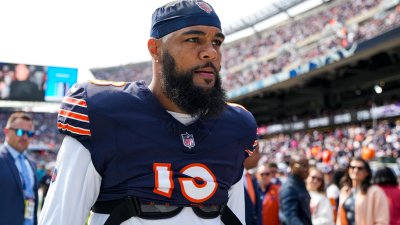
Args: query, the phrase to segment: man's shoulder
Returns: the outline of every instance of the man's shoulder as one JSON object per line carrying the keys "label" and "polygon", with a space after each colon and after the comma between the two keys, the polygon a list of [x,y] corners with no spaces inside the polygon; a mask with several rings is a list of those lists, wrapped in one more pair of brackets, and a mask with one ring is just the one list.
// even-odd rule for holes
{"label": "man's shoulder", "polygon": [[[58,114],[57,125],[60,132],[82,140],[90,137],[94,128],[104,125],[104,122],[113,123],[108,119],[114,117],[115,119],[117,112],[120,116],[122,112],[127,112],[127,108],[131,109],[133,107],[139,108],[143,105],[141,100],[143,100],[149,91],[143,82],[119,82],[100,80],[93,80],[76,84],[72,86],[62,101]],[[128,112],[134,111],[133,109]]]}
{"label": "man's shoulder", "polygon": [[232,120],[243,124],[249,126],[257,126],[256,123],[254,116],[251,113],[251,112],[241,105],[234,103],[227,103],[227,109],[225,115]]}
{"label": "man's shoulder", "polygon": [[90,80],[88,81],[74,84],[69,90],[62,102],[62,104],[73,104],[84,107],[94,108],[98,107],[111,109],[113,108],[107,105],[112,105],[118,103],[124,102],[127,96],[136,96],[140,93],[144,91],[148,90],[146,85],[142,82],[130,82],[98,80]]}
{"label": "man's shoulder", "polygon": [[293,177],[289,176],[286,180],[287,181],[283,182],[280,188],[280,192],[286,192],[290,191],[288,192],[297,191],[299,189],[298,184],[298,182]]}
{"label": "man's shoulder", "polygon": [[3,145],[1,146],[0,147],[0,158],[4,158],[9,156],[9,154],[5,146]]}

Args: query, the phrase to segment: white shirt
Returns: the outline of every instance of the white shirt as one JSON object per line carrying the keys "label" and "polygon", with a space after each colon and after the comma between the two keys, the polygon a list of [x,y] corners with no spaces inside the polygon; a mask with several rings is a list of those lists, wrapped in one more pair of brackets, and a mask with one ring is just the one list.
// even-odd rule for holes
{"label": "white shirt", "polygon": [[[84,225],[90,211],[89,225],[103,225],[109,215],[90,212],[91,207],[96,201],[99,194],[101,182],[101,177],[95,169],[89,151],[82,144],[72,137],[66,136],[59,151],[56,164],[57,174],[55,182],[51,182],[44,206],[41,212],[38,225]],[[133,217],[120,225],[159,225],[174,224],[178,225],[182,224],[201,225],[222,225],[220,217],[212,219],[203,219],[197,216],[190,207],[185,207],[182,211],[174,217],[160,220],[149,220]],[[230,188],[228,194],[229,198],[228,205],[238,218],[245,225],[244,192],[243,178]]]}
{"label": "white shirt", "polygon": [[332,206],[328,198],[323,194],[317,192],[311,191],[309,193],[311,197],[310,206],[312,218],[312,221],[313,225],[334,225],[333,211]]}

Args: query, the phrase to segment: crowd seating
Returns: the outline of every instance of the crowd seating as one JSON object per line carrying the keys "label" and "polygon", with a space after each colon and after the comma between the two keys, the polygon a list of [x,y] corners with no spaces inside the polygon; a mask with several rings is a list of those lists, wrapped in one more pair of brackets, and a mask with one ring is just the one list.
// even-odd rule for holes
{"label": "crowd seating", "polygon": [[228,46],[224,51],[225,57],[223,68],[227,68],[223,73],[223,83],[226,90],[231,90],[247,84],[295,67],[304,64],[310,60],[327,54],[335,51],[339,48],[347,48],[356,42],[358,43],[374,37],[399,25],[400,15],[400,7],[394,7],[386,11],[382,1],[375,0],[373,1],[344,1],[328,9],[306,16],[303,18],[266,31],[257,36],[253,36],[244,40]]}
{"label": "crowd seating", "polygon": [[[307,154],[309,158],[319,162],[323,162],[328,163],[336,167],[344,167],[352,156],[361,156],[363,151],[372,151],[374,154],[372,159],[382,159],[387,162],[395,163],[397,161],[400,165],[400,119],[395,120],[391,120],[382,120],[375,125],[371,123],[363,123],[355,125],[349,125],[341,127],[297,132],[289,134],[277,134],[260,140],[260,150],[268,161],[282,162],[294,152],[298,152]],[[329,159],[324,158],[324,151],[329,151]]]}

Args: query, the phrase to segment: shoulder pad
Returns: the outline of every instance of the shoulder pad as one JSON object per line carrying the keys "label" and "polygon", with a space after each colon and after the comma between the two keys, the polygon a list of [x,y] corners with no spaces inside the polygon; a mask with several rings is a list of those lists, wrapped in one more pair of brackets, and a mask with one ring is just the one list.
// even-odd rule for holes
{"label": "shoulder pad", "polygon": [[60,132],[64,134],[69,135],[78,139],[79,140],[85,137],[91,137],[90,124],[90,120],[88,114],[88,110],[86,102],[87,95],[86,88],[86,83],[82,84],[77,84],[73,85],[64,98],[61,103],[58,115],[57,122],[57,126]]}

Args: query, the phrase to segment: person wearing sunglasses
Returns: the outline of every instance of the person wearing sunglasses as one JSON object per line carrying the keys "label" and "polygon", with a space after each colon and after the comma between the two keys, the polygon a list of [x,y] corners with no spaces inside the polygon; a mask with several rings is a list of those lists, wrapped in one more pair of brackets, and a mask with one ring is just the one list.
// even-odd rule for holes
{"label": "person wearing sunglasses", "polygon": [[334,223],[333,210],[330,202],[326,195],[325,190],[325,185],[323,173],[315,167],[309,168],[309,175],[306,181],[307,186],[307,190],[308,190],[311,197],[310,206],[312,221],[313,225],[333,225]]}
{"label": "person wearing sunglasses", "polygon": [[274,166],[276,163],[269,162],[271,163],[266,163],[262,165],[257,168],[257,177],[258,181],[261,191],[262,209],[261,213],[262,217],[262,224],[275,225],[279,225],[279,190],[280,186],[273,183],[273,179],[277,170]]}
{"label": "person wearing sunglasses", "polygon": [[341,182],[341,186],[342,186],[339,198],[338,214],[336,222],[337,225],[385,225],[389,224],[389,204],[383,190],[377,186],[371,184],[372,175],[372,171],[367,161],[360,157],[356,157],[351,159],[346,172]]}
{"label": "person wearing sunglasses", "polygon": [[32,137],[34,136],[34,127],[32,118],[27,114],[23,112],[14,112],[8,119],[4,129],[5,141],[0,150],[0,224],[15,225],[37,225],[38,194],[36,174],[36,170],[34,162],[30,160],[26,156],[25,152],[28,147]]}

